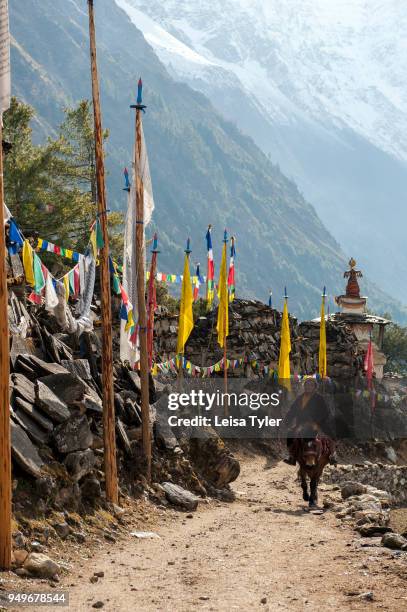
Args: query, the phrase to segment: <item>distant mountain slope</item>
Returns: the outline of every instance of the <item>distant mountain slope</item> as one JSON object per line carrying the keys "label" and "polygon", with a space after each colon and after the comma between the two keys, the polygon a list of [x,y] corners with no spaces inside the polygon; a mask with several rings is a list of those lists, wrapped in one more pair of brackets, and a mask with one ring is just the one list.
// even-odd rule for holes
{"label": "distant mountain slope", "polygon": [[[294,183],[287,179],[252,142],[218,114],[207,98],[172,79],[142,35],[112,0],[99,0],[96,4],[98,48],[104,124],[110,131],[108,146],[109,204],[115,208],[125,208],[125,196],[122,191],[122,167],[130,163],[134,125],[133,113],[128,106],[134,101],[137,78],[140,74],[144,77],[147,112],[144,121],[156,202],[155,222],[160,236],[160,270],[180,273],[182,265],[182,250],[188,235],[192,237],[193,261],[205,262],[204,235],[208,222],[214,224],[214,247],[219,255],[224,226],[237,235],[237,293],[266,299],[271,286],[280,305],[284,285],[288,286],[291,310],[303,317],[317,314],[322,284],[326,284],[331,294],[341,290],[344,258],[338,245],[319,220],[313,208],[304,200]],[[89,65],[86,2],[79,0],[26,0],[23,12],[18,0],[10,0],[11,28],[14,39],[12,52],[14,93],[38,109],[37,138],[51,132],[60,120],[62,107],[90,95]],[[391,309],[390,298],[370,285],[371,302],[380,310]],[[397,304],[392,310],[399,316],[404,316]]]}
{"label": "distant mountain slope", "polygon": [[407,13],[402,0],[273,0],[202,0],[198,3],[185,0],[115,0],[132,18],[172,75],[207,95],[226,118],[233,120],[278,164],[286,175],[293,178],[307,199],[313,203],[322,221],[346,250],[353,252],[371,278],[387,291],[407,303],[407,283],[402,282],[407,266],[407,251],[404,246],[407,221],[407,91],[405,76],[407,68]]}

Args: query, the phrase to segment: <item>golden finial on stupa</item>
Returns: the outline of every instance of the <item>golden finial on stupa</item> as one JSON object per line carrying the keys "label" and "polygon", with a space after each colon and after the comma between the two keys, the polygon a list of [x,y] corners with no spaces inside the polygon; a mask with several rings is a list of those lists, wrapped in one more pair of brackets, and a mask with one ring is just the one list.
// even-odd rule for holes
{"label": "golden finial on stupa", "polygon": [[348,263],[348,265],[349,265],[351,269],[355,268],[356,264],[355,258],[351,257]]}

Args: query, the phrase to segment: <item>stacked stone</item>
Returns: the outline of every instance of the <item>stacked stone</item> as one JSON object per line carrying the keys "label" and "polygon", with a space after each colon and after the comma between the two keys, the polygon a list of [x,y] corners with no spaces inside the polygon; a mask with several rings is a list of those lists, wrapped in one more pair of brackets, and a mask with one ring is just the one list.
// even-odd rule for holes
{"label": "stacked stone", "polygon": [[383,489],[389,492],[396,504],[405,505],[407,502],[407,466],[399,466],[380,463],[373,463],[366,461],[362,464],[341,465],[335,468],[328,466],[324,472],[323,481],[341,486],[350,481],[355,481],[364,485],[369,485],[372,483],[379,489]]}
{"label": "stacked stone", "polygon": [[[237,299],[230,305],[229,326],[229,336],[227,340],[227,357],[231,360],[244,359],[246,364],[229,372],[231,376],[241,376],[253,371],[251,364],[254,360],[261,366],[277,368],[280,348],[281,313],[258,301]],[[326,327],[327,335],[327,351],[328,373],[329,377],[347,380],[356,377],[363,369],[363,354],[359,351],[355,335],[344,322],[328,322]],[[319,336],[320,331],[318,322],[309,321],[298,324],[294,317],[290,317],[290,326],[292,349],[290,358],[292,373],[313,374],[318,371]],[[223,352],[217,342],[216,322],[217,318],[217,309],[199,318],[187,343],[184,356],[195,365],[204,367],[214,364],[223,358]],[[161,314],[156,318],[155,349],[158,361],[165,361],[175,356],[176,352],[178,325],[178,316]]]}
{"label": "stacked stone", "polygon": [[[328,376],[335,379],[345,380],[354,379],[357,375],[363,371],[363,362],[364,356],[360,351],[356,337],[348,325],[342,322],[336,322],[328,321],[326,325],[327,347],[327,364]],[[300,358],[304,372],[309,373],[318,371],[318,364],[320,329],[320,323],[315,321],[307,321],[300,324],[298,328],[300,339],[299,345],[301,357]]]}

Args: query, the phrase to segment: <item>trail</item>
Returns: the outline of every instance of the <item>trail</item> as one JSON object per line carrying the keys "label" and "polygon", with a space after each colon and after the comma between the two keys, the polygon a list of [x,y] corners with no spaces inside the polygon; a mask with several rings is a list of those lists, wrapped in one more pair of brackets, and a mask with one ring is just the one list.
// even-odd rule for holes
{"label": "trail", "polygon": [[[62,580],[70,594],[70,611],[90,610],[96,601],[104,602],[103,611],[158,611],[185,612],[197,609],[218,611],[243,610],[319,611],[336,610],[400,610],[406,607],[405,576],[400,575],[400,562],[390,558],[392,553],[384,548],[361,548],[357,535],[335,518],[332,512],[316,515],[305,512],[298,485],[295,481],[295,469],[282,463],[269,467],[264,457],[241,455],[242,472],[234,487],[239,500],[232,504],[213,502],[200,505],[192,519],[179,512],[170,524],[158,524],[156,530],[161,539],[138,540],[130,535],[114,546],[105,546],[81,568]],[[104,575],[95,585],[88,581],[95,571],[103,571]],[[373,590],[373,601],[367,601],[358,595]]]}

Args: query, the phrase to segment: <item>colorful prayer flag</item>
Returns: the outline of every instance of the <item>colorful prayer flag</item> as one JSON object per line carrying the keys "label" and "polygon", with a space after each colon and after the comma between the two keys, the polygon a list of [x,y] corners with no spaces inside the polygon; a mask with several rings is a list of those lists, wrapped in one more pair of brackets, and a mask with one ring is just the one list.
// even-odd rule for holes
{"label": "colorful prayer flag", "polygon": [[193,279],[194,287],[194,291],[193,295],[194,301],[197,301],[199,296],[199,291],[201,282],[200,269],[200,265],[198,262],[196,268],[196,273]]}
{"label": "colorful prayer flag", "polygon": [[218,342],[221,348],[224,346],[225,340],[229,333],[229,300],[227,286],[227,233],[225,229],[220,273],[219,282],[219,294],[218,317],[217,322]]}
{"label": "colorful prayer flag", "polygon": [[211,307],[213,302],[214,296],[214,265],[213,252],[211,230],[211,225],[209,225],[206,235],[207,249],[207,291],[206,298],[208,311]]}
{"label": "colorful prayer flag", "polygon": [[367,383],[370,394],[371,408],[374,409],[376,404],[374,388],[373,382],[374,364],[374,359],[373,346],[371,337],[370,337],[368,346],[364,362],[364,367],[366,374]]}
{"label": "colorful prayer flag", "polygon": [[235,271],[234,260],[236,252],[235,247],[235,239],[232,235],[231,239],[230,260],[229,266],[228,281],[229,302],[232,302],[235,297]]}

